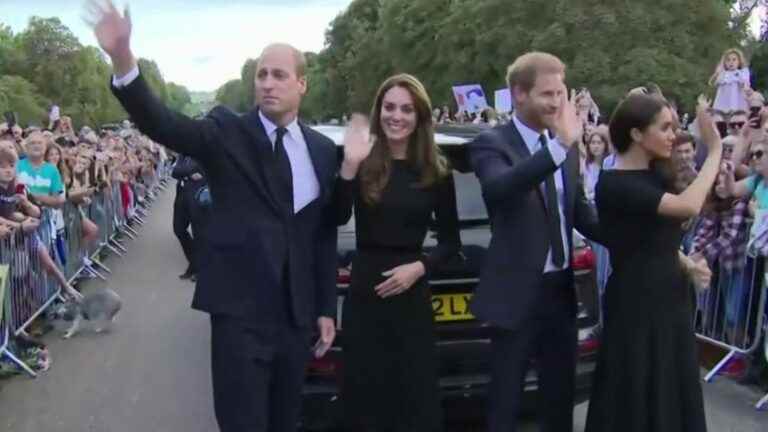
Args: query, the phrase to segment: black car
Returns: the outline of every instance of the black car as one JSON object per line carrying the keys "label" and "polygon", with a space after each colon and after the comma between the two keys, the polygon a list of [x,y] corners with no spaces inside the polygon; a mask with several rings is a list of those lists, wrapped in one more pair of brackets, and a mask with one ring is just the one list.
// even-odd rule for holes
{"label": "black car", "polygon": [[[460,253],[430,276],[439,358],[439,384],[447,420],[469,420],[484,416],[484,402],[490,378],[489,374],[490,344],[488,325],[475,319],[467,308],[473,294],[491,235],[489,223],[478,180],[468,168],[464,138],[439,134],[435,138],[451,161],[454,168],[458,210],[461,226],[462,249]],[[344,363],[344,304],[349,282],[349,267],[355,252],[354,218],[347,225],[339,229],[338,267],[337,338],[332,349],[324,358],[312,361],[309,366],[303,393],[302,427],[306,430],[327,430],[339,425],[343,409],[343,401],[340,394],[340,381]],[[595,280],[593,273],[594,259],[591,249],[577,233],[574,237],[575,250],[572,263],[575,271],[575,289],[579,300],[578,333],[577,395],[586,395],[591,384],[599,342],[599,310]],[[534,409],[538,387],[536,371],[532,368],[525,380],[525,409]],[[317,127],[339,143],[343,132],[342,127]],[[435,244],[434,232],[430,231],[425,242],[426,251]]]}

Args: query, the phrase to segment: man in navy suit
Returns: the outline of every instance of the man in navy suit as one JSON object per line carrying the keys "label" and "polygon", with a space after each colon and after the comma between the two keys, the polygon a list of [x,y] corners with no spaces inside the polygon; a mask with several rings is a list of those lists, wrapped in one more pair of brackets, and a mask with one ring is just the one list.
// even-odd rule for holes
{"label": "man in navy suit", "polygon": [[542,398],[540,414],[543,431],[564,432],[572,430],[577,337],[575,296],[571,264],[572,234],[574,227],[592,240],[599,236],[595,213],[586,202],[580,180],[578,146],[583,130],[564,83],[565,67],[557,57],[543,53],[529,53],[518,58],[508,69],[507,80],[516,108],[511,122],[480,134],[469,146],[471,163],[479,179],[491,220],[492,238],[472,308],[475,315],[493,326],[492,347],[492,381],[489,392],[489,432],[510,432],[515,430],[530,357],[535,358]]}
{"label": "man in navy suit", "polygon": [[131,21],[127,13],[122,14],[110,3],[92,2],[93,27],[100,45],[110,55],[114,67],[113,92],[142,132],[154,140],[198,161],[206,172],[213,201],[209,237],[192,306],[211,315],[212,373],[216,416],[221,432],[296,431],[305,367],[313,351],[311,337],[314,328],[321,334],[313,349],[316,357],[324,356],[335,336],[336,225],[331,208],[332,189],[336,175],[336,151],[333,141],[296,121],[300,102],[306,91],[305,62],[303,54],[289,45],[270,45],[260,55],[255,80],[257,107],[242,116],[221,107],[214,108],[205,118],[196,121],[171,111],[153,95],[138,68],[130,47]]}

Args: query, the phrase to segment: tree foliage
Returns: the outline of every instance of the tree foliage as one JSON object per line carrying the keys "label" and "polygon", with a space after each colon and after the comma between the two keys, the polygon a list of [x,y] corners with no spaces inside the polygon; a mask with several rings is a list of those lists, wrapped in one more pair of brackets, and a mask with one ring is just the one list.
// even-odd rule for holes
{"label": "tree foliage", "polygon": [[[95,126],[124,119],[126,114],[112,94],[109,87],[112,69],[99,49],[82,45],[72,32],[57,18],[32,17],[24,30],[15,35],[9,27],[0,23],[0,108],[17,112],[21,124],[34,124],[48,126],[47,111],[51,104],[60,105],[62,114],[72,117],[76,127],[87,125]],[[183,87],[166,83],[157,65],[150,60],[140,59],[139,65],[154,91],[174,109],[181,111],[190,100],[188,91]]]}
{"label": "tree foliage", "polygon": [[742,0],[740,4],[725,0],[660,0],[652,2],[610,0],[533,0],[512,2],[503,0],[354,0],[346,10],[334,19],[326,33],[326,46],[313,60],[309,70],[310,92],[301,111],[315,119],[337,118],[351,111],[367,112],[380,83],[393,73],[406,72],[416,75],[427,87],[434,105],[453,104],[451,86],[479,82],[491,99],[494,90],[504,88],[506,67],[519,55],[532,50],[548,51],[558,56],[568,65],[567,80],[570,87],[589,87],[605,113],[609,112],[628,88],[653,81],[689,109],[698,94],[708,90],[706,83],[725,48],[741,44],[746,38],[746,22],[742,17],[752,0]]}

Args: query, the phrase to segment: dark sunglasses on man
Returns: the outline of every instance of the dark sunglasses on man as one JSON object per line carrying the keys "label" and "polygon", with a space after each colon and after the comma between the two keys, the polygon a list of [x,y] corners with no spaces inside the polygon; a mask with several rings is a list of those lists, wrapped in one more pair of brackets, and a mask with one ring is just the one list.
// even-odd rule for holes
{"label": "dark sunglasses on man", "polygon": [[754,160],[756,161],[762,159],[762,158],[764,155],[764,151],[762,150],[757,150],[755,151],[750,153],[750,160]]}
{"label": "dark sunglasses on man", "polygon": [[728,128],[731,129],[739,129],[743,128],[746,123],[747,122],[741,121],[737,121],[733,122],[729,122],[728,124]]}

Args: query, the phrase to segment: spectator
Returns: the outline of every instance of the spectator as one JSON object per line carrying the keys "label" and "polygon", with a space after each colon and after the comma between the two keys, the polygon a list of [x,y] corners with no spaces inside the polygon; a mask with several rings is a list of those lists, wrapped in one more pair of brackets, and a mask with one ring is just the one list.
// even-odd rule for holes
{"label": "spectator", "polygon": [[[52,211],[53,224],[56,232],[55,247],[56,245],[56,253],[62,266],[66,266],[65,224],[63,210],[55,207]],[[68,168],[62,156],[63,154],[61,147],[54,143],[50,143],[45,154],[45,161],[57,167],[62,175],[64,185],[68,183],[70,177]],[[66,197],[66,188],[62,192]],[[67,174],[63,175],[65,171]]]}
{"label": "spectator", "polygon": [[17,166],[19,180],[26,185],[29,190],[32,200],[45,207],[58,208],[64,204],[65,200],[62,195],[63,185],[59,171],[55,166],[44,160],[47,145],[45,136],[39,132],[32,132],[25,141],[28,154],[28,158],[20,161]]}
{"label": "spectator", "polygon": [[728,135],[739,135],[743,127],[748,126],[748,115],[747,111],[742,110],[738,110],[731,113],[728,119],[727,125],[727,129]]}
{"label": "spectator", "polygon": [[585,195],[588,201],[594,202],[595,187],[603,166],[604,159],[608,156],[609,149],[607,137],[598,132],[592,132],[588,139],[587,153],[585,161],[583,165],[582,173],[584,181]]}
{"label": "spectator", "polygon": [[677,131],[673,154],[673,160],[677,173],[676,179],[679,183],[676,187],[677,190],[684,190],[695,178],[698,173],[696,169],[695,159],[696,147],[694,138],[691,134],[681,131]]}
{"label": "spectator", "polygon": [[[735,335],[731,332],[741,323],[745,293],[748,286],[744,270],[746,259],[749,199],[729,193],[727,177],[722,172],[702,211],[693,240],[690,256],[696,261],[704,257],[711,268],[718,268],[718,277],[716,282],[721,289],[710,292],[705,306],[710,308],[709,316],[718,316],[719,311],[712,309],[721,302],[714,296],[723,295],[725,304],[726,332],[733,339]],[[740,160],[734,159],[734,148],[738,146],[738,137],[727,137],[723,142],[723,166],[731,167]]]}
{"label": "spectator", "polygon": [[716,95],[713,107],[716,110],[726,113],[739,110],[744,111],[748,110],[747,96],[750,89],[750,73],[746,59],[742,51],[737,48],[730,48],[724,52],[722,57],[709,81],[709,85],[716,87]]}
{"label": "spectator", "polygon": [[[40,203],[44,202],[51,203],[58,202],[52,195],[43,195],[43,185],[39,182],[32,186],[21,181],[21,165],[26,161],[20,161],[17,166],[18,156],[8,142],[0,146],[0,151],[5,155],[0,162],[8,171],[12,165],[16,173],[4,186],[4,194],[9,195],[11,191],[9,186],[13,183],[14,196],[17,190],[15,185],[17,182],[26,185],[19,189],[19,196],[15,198],[18,204],[17,209],[21,216],[15,215],[16,211],[10,213],[16,220],[10,220],[10,226],[16,229],[20,229],[31,233],[39,224],[40,210],[32,201]],[[49,254],[46,246],[37,235],[33,233],[31,239],[32,247],[36,252],[41,264],[48,274],[52,276],[57,281],[65,295],[75,299],[82,299],[81,295],[70,285]],[[54,169],[52,165],[42,161],[43,150],[42,135],[37,133],[30,137],[33,141],[30,145],[34,159],[41,166],[47,165]],[[61,187],[59,178],[57,198],[61,198]],[[49,190],[57,190],[54,179]],[[34,179],[39,177],[27,175],[27,178]],[[8,174],[4,179],[10,179]],[[7,197],[6,202],[11,201]]]}
{"label": "spectator", "polygon": [[444,105],[440,111],[440,115],[438,119],[438,123],[443,124],[447,124],[455,122],[452,116],[451,111],[448,105]]}

